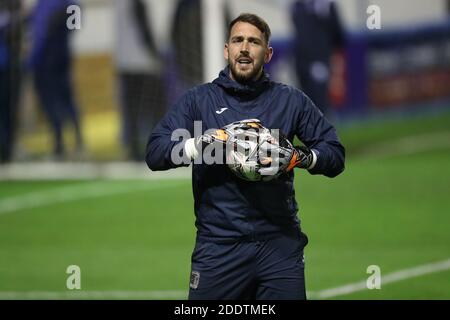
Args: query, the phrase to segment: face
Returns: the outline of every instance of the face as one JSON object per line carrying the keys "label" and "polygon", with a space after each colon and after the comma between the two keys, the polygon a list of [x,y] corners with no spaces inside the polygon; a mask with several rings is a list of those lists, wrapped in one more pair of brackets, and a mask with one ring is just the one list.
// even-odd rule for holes
{"label": "face", "polygon": [[244,22],[238,22],[231,28],[230,37],[225,45],[224,52],[224,56],[230,66],[231,78],[238,82],[243,83],[256,80],[261,76],[264,64],[269,62],[273,54],[273,50],[265,41],[263,33],[258,28],[251,24]]}

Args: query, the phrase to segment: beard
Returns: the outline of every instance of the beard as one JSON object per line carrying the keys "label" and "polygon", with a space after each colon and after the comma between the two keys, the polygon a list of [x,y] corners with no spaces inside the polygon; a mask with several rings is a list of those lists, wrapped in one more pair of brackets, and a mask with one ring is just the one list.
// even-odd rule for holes
{"label": "beard", "polygon": [[230,71],[233,79],[238,82],[242,84],[257,80],[257,77],[259,77],[262,71],[263,64],[262,63],[254,65],[252,70],[247,71],[243,72],[239,70],[238,65],[238,63],[234,60],[229,59],[228,62],[230,67]]}

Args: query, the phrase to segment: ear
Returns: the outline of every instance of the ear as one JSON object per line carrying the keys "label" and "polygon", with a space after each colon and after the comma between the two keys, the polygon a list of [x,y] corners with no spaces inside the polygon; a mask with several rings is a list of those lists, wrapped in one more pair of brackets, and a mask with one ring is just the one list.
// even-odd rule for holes
{"label": "ear", "polygon": [[224,57],[227,62],[229,57],[228,43],[225,43],[224,48]]}
{"label": "ear", "polygon": [[273,49],[272,47],[268,47],[268,49],[266,51],[264,59],[264,63],[266,64],[270,62],[273,55]]}

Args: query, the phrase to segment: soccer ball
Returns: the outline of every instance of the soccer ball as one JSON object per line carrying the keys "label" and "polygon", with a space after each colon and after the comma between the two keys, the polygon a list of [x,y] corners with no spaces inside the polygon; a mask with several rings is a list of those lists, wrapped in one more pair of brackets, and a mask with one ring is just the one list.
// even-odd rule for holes
{"label": "soccer ball", "polygon": [[[238,177],[244,180],[251,181],[268,181],[278,177],[282,171],[279,166],[273,166],[272,159],[278,159],[282,158],[279,153],[280,149],[279,142],[272,134],[270,130],[262,126],[258,119],[250,119],[233,123],[223,128],[230,137],[226,152],[226,163],[233,173]],[[273,150],[277,150],[278,156],[274,157],[266,150]],[[281,148],[281,152],[290,153],[285,148]],[[262,154],[261,150],[265,150],[266,154]]]}

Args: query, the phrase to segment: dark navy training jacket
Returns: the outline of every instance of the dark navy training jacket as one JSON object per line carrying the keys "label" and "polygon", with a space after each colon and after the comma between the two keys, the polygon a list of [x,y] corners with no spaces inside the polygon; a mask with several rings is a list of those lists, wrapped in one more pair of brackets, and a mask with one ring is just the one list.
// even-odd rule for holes
{"label": "dark navy training jacket", "polygon": [[[321,174],[333,178],[344,170],[345,150],[339,141],[335,130],[306,95],[294,87],[271,81],[265,72],[259,81],[244,85],[230,79],[228,66],[219,75],[213,82],[195,87],[187,92],[169,111],[156,127],[150,137],[147,147],[146,162],[151,170],[165,170],[179,166],[171,160],[171,151],[174,146],[185,141],[172,141],[171,137],[174,130],[181,128],[187,129],[193,138],[194,121],[202,121],[203,132],[209,129],[222,127],[232,122],[252,118],[259,119],[264,127],[278,129],[291,140],[296,136],[308,147],[315,151],[318,158],[315,167],[308,172],[312,174]],[[295,197],[293,181],[295,176],[292,171],[274,180],[265,182],[249,182],[237,178],[225,164],[193,164],[192,182],[195,205],[197,238],[218,241],[234,241],[242,239],[257,240],[275,237],[281,233],[300,233],[300,223],[297,217],[298,207]]]}

